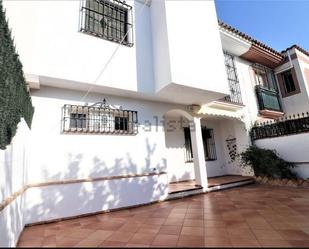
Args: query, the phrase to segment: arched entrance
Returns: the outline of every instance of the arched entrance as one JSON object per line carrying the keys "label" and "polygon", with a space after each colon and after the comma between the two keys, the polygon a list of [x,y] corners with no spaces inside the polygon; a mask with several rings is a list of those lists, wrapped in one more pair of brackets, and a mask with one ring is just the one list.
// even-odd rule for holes
{"label": "arched entrance", "polygon": [[[165,129],[165,142],[167,154],[167,167],[169,182],[179,182],[190,181],[194,183],[191,185],[197,185],[203,188],[207,189],[207,176],[203,143],[202,139],[200,118],[196,117],[184,110],[180,109],[174,109],[165,113],[164,117]],[[186,142],[186,136],[189,132],[191,139],[190,143],[192,155],[188,157],[188,151],[186,147],[188,145]],[[193,160],[187,160],[191,158]]]}

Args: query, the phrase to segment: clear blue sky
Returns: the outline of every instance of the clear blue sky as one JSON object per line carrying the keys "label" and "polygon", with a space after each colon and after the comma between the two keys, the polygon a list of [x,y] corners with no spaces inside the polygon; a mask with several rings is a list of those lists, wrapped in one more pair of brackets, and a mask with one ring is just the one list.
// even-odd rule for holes
{"label": "clear blue sky", "polygon": [[309,0],[215,0],[216,4],[218,19],[234,27],[258,40],[279,51],[279,52],[288,47],[294,44],[297,44],[305,49],[309,52]]}

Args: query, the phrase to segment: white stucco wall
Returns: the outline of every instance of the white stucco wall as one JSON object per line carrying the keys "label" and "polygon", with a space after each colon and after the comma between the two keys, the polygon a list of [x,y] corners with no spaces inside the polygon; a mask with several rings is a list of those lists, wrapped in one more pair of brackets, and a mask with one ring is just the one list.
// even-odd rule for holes
{"label": "white stucco wall", "polygon": [[301,134],[293,135],[274,138],[261,139],[254,142],[258,147],[276,150],[279,155],[284,159],[291,162],[295,162],[297,166],[294,170],[298,175],[300,177],[305,178],[303,179],[309,178],[309,156],[308,152],[309,144],[309,133],[303,133]]}
{"label": "white stucco wall", "polygon": [[[13,139],[12,144],[8,146],[6,150],[0,150],[0,203],[11,196],[14,193],[20,190],[25,185],[27,176],[27,155],[29,131],[28,127],[24,120],[22,119],[18,126],[17,134]],[[20,233],[24,226],[24,218],[23,213],[24,207],[24,196],[20,196],[8,205],[0,213],[0,247],[10,247],[14,246],[18,239]]]}
{"label": "white stucco wall", "polygon": [[[146,173],[167,171],[167,175],[149,177],[131,178],[123,180],[101,181],[93,183],[58,185],[41,188],[34,188],[27,191],[27,213],[25,217],[26,223],[34,222],[121,207],[145,203],[165,198],[167,193],[167,177],[170,173],[169,169],[177,166],[175,161],[167,161],[168,153],[166,149],[164,128],[162,124],[164,115],[168,110],[186,108],[182,106],[138,100],[98,94],[89,94],[86,100],[90,105],[105,98],[110,105],[121,106],[125,109],[138,111],[139,131],[137,135],[90,135],[60,134],[61,107],[65,104],[86,104],[80,101],[82,93],[81,92],[43,86],[40,90],[32,92],[32,100],[36,110],[33,119],[29,157],[28,182],[33,183],[74,179],[92,178]],[[46,199],[46,196],[54,196],[53,200]]]}
{"label": "white stucco wall", "polygon": [[[292,64],[295,70],[298,82],[300,89],[300,93],[290,96],[282,98],[281,97],[283,110],[287,116],[303,112],[307,112],[309,109],[309,103],[308,86],[306,83],[304,76],[304,69],[306,66],[306,64],[302,62],[298,59],[297,58],[292,60]],[[290,62],[288,62],[283,65],[282,65],[276,70],[285,70],[283,69],[288,68],[291,66]],[[295,49],[294,52],[296,53]]]}
{"label": "white stucco wall", "polygon": [[[231,162],[228,152],[225,140],[231,137],[236,137],[238,153],[248,147],[249,141],[245,127],[243,123],[239,121],[230,120],[223,118],[206,118],[201,121],[202,126],[205,126],[214,130],[214,136],[217,160],[211,161],[206,161],[205,164],[207,171],[207,176],[210,177],[218,176],[228,174],[248,174],[241,169],[240,170],[238,162]],[[176,130],[170,131],[166,131],[167,162],[169,182],[174,182],[195,179],[193,163],[185,163],[185,142],[183,129],[178,126]],[[166,121],[173,120],[178,121],[180,117],[169,117]]]}

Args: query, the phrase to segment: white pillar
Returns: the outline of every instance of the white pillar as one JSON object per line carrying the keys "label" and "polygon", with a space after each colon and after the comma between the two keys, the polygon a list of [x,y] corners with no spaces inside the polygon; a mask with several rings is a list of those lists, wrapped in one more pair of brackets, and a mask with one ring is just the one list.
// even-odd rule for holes
{"label": "white pillar", "polygon": [[195,174],[195,178],[196,184],[202,186],[205,190],[208,186],[208,183],[206,167],[206,162],[204,152],[203,140],[202,138],[201,125],[200,118],[196,117],[193,118],[194,126],[195,127],[191,127],[191,139],[193,155],[194,168]]}

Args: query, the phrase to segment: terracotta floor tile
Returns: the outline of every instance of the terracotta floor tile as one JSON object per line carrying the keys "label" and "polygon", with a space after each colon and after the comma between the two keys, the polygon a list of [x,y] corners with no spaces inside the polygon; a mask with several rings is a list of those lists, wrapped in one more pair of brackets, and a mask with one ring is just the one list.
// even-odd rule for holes
{"label": "terracotta floor tile", "polygon": [[75,247],[98,247],[102,242],[103,241],[95,240],[84,239],[74,246]]}
{"label": "terracotta floor tile", "polygon": [[191,248],[200,247],[204,247],[204,237],[202,236],[194,236],[180,235],[178,241],[177,246],[180,247],[193,247]]}
{"label": "terracotta floor tile", "polygon": [[196,227],[186,227],[184,226],[181,231],[181,235],[197,236],[203,236],[204,234],[204,228]]}
{"label": "terracotta floor tile", "polygon": [[287,242],[293,247],[300,248],[309,248],[309,240],[288,240]]}
{"label": "terracotta floor tile", "polygon": [[131,239],[130,239],[129,243],[138,244],[150,245],[156,236],[156,234],[139,233],[135,233]]}
{"label": "terracotta floor tile", "polygon": [[183,225],[184,226],[200,227],[204,227],[204,223],[203,220],[199,219],[185,219]]}
{"label": "terracotta floor tile", "polygon": [[20,241],[18,245],[18,247],[41,247],[43,243],[43,239],[32,239],[30,240]]}
{"label": "terracotta floor tile", "polygon": [[188,213],[185,215],[185,219],[199,219],[203,220],[204,218],[204,214],[192,213]]}
{"label": "terracotta floor tile", "polygon": [[214,247],[218,248],[219,246],[219,248],[224,247],[232,247],[232,245],[229,239],[228,238],[224,238],[220,237],[222,238],[217,237],[219,238],[209,237],[205,236],[205,247]]}
{"label": "terracotta floor tile", "polygon": [[278,232],[284,240],[309,240],[309,235],[304,232],[300,230],[278,230]]}
{"label": "terracotta floor tile", "polygon": [[126,247],[127,243],[123,242],[107,241],[105,241],[98,246],[99,247],[103,248],[114,247],[121,248]]}
{"label": "terracotta floor tile", "polygon": [[282,240],[268,240],[262,239],[264,240],[258,240],[260,245],[263,247],[270,248],[268,247],[275,248],[292,247],[290,243],[288,241]]}
{"label": "terracotta floor tile", "polygon": [[159,231],[159,234],[174,235],[179,235],[181,231],[182,227],[180,226],[174,226],[165,225],[161,226],[161,227]]}
{"label": "terracotta floor tile", "polygon": [[234,229],[228,228],[227,230],[230,238],[232,241],[243,240],[255,240],[256,238],[251,229]]}
{"label": "terracotta floor tile", "polygon": [[95,232],[95,230],[89,229],[85,229],[80,228],[72,230],[72,232],[66,235],[66,236],[74,238],[80,238],[82,239],[87,237]]}
{"label": "terracotta floor tile", "polygon": [[244,221],[226,221],[225,220],[226,228],[236,229],[234,230],[241,229],[248,229],[250,228],[246,222]]}
{"label": "terracotta floor tile", "polygon": [[126,247],[133,248],[146,248],[150,247],[150,245],[136,244],[132,243],[128,243],[126,246]]}
{"label": "terracotta floor tile", "polygon": [[102,242],[103,241],[110,237],[113,233],[113,231],[105,230],[96,230],[95,232],[86,237],[86,239],[90,240],[94,240],[97,241],[97,240]]}
{"label": "terracotta floor tile", "polygon": [[138,230],[137,233],[155,234],[158,233],[161,227],[160,225],[156,225],[144,224],[146,225],[142,225]]}
{"label": "terracotta floor tile", "polygon": [[213,238],[224,239],[228,239],[229,237],[229,235],[226,229],[224,228],[208,228],[208,227],[204,229],[204,234],[205,238]]}
{"label": "terracotta floor tile", "polygon": [[58,241],[58,238],[56,244],[57,246],[58,247],[73,247],[78,244],[81,240],[82,239],[77,239],[64,237],[64,238],[59,239]]}
{"label": "terracotta floor tile", "polygon": [[240,247],[249,248],[254,247],[254,248],[258,247],[262,247],[261,246],[258,242],[257,240],[232,240],[231,243],[233,247]]}
{"label": "terracotta floor tile", "polygon": [[186,215],[187,214],[181,213],[172,213],[166,218],[179,219],[184,219]]}
{"label": "terracotta floor tile", "polygon": [[204,226],[206,227],[219,228],[226,228],[226,222],[221,220],[205,220],[204,222]]}
{"label": "terracotta floor tile", "polygon": [[178,240],[178,235],[174,235],[158,234],[155,238],[152,243],[152,245],[157,246],[172,247],[176,247]]}
{"label": "terracotta floor tile", "polygon": [[170,218],[169,218],[165,220],[164,225],[169,225],[182,226],[184,221],[184,219]]}
{"label": "terracotta floor tile", "polygon": [[167,220],[163,218],[148,218],[150,219],[146,219],[145,224],[148,224],[161,225]]}
{"label": "terracotta floor tile", "polygon": [[142,225],[141,223],[135,224],[137,223],[132,223],[134,224],[125,224],[117,230],[119,231],[128,232],[133,232],[133,233],[137,231]]}
{"label": "terracotta floor tile", "polygon": [[252,231],[256,237],[259,241],[268,240],[280,240],[284,239],[282,237],[277,231],[273,230],[265,230],[261,229],[259,230],[252,229]]}
{"label": "terracotta floor tile", "polygon": [[122,231],[118,232],[115,232],[110,236],[106,239],[106,241],[123,242],[129,242],[129,240],[133,237],[134,233],[127,232],[123,232]]}

